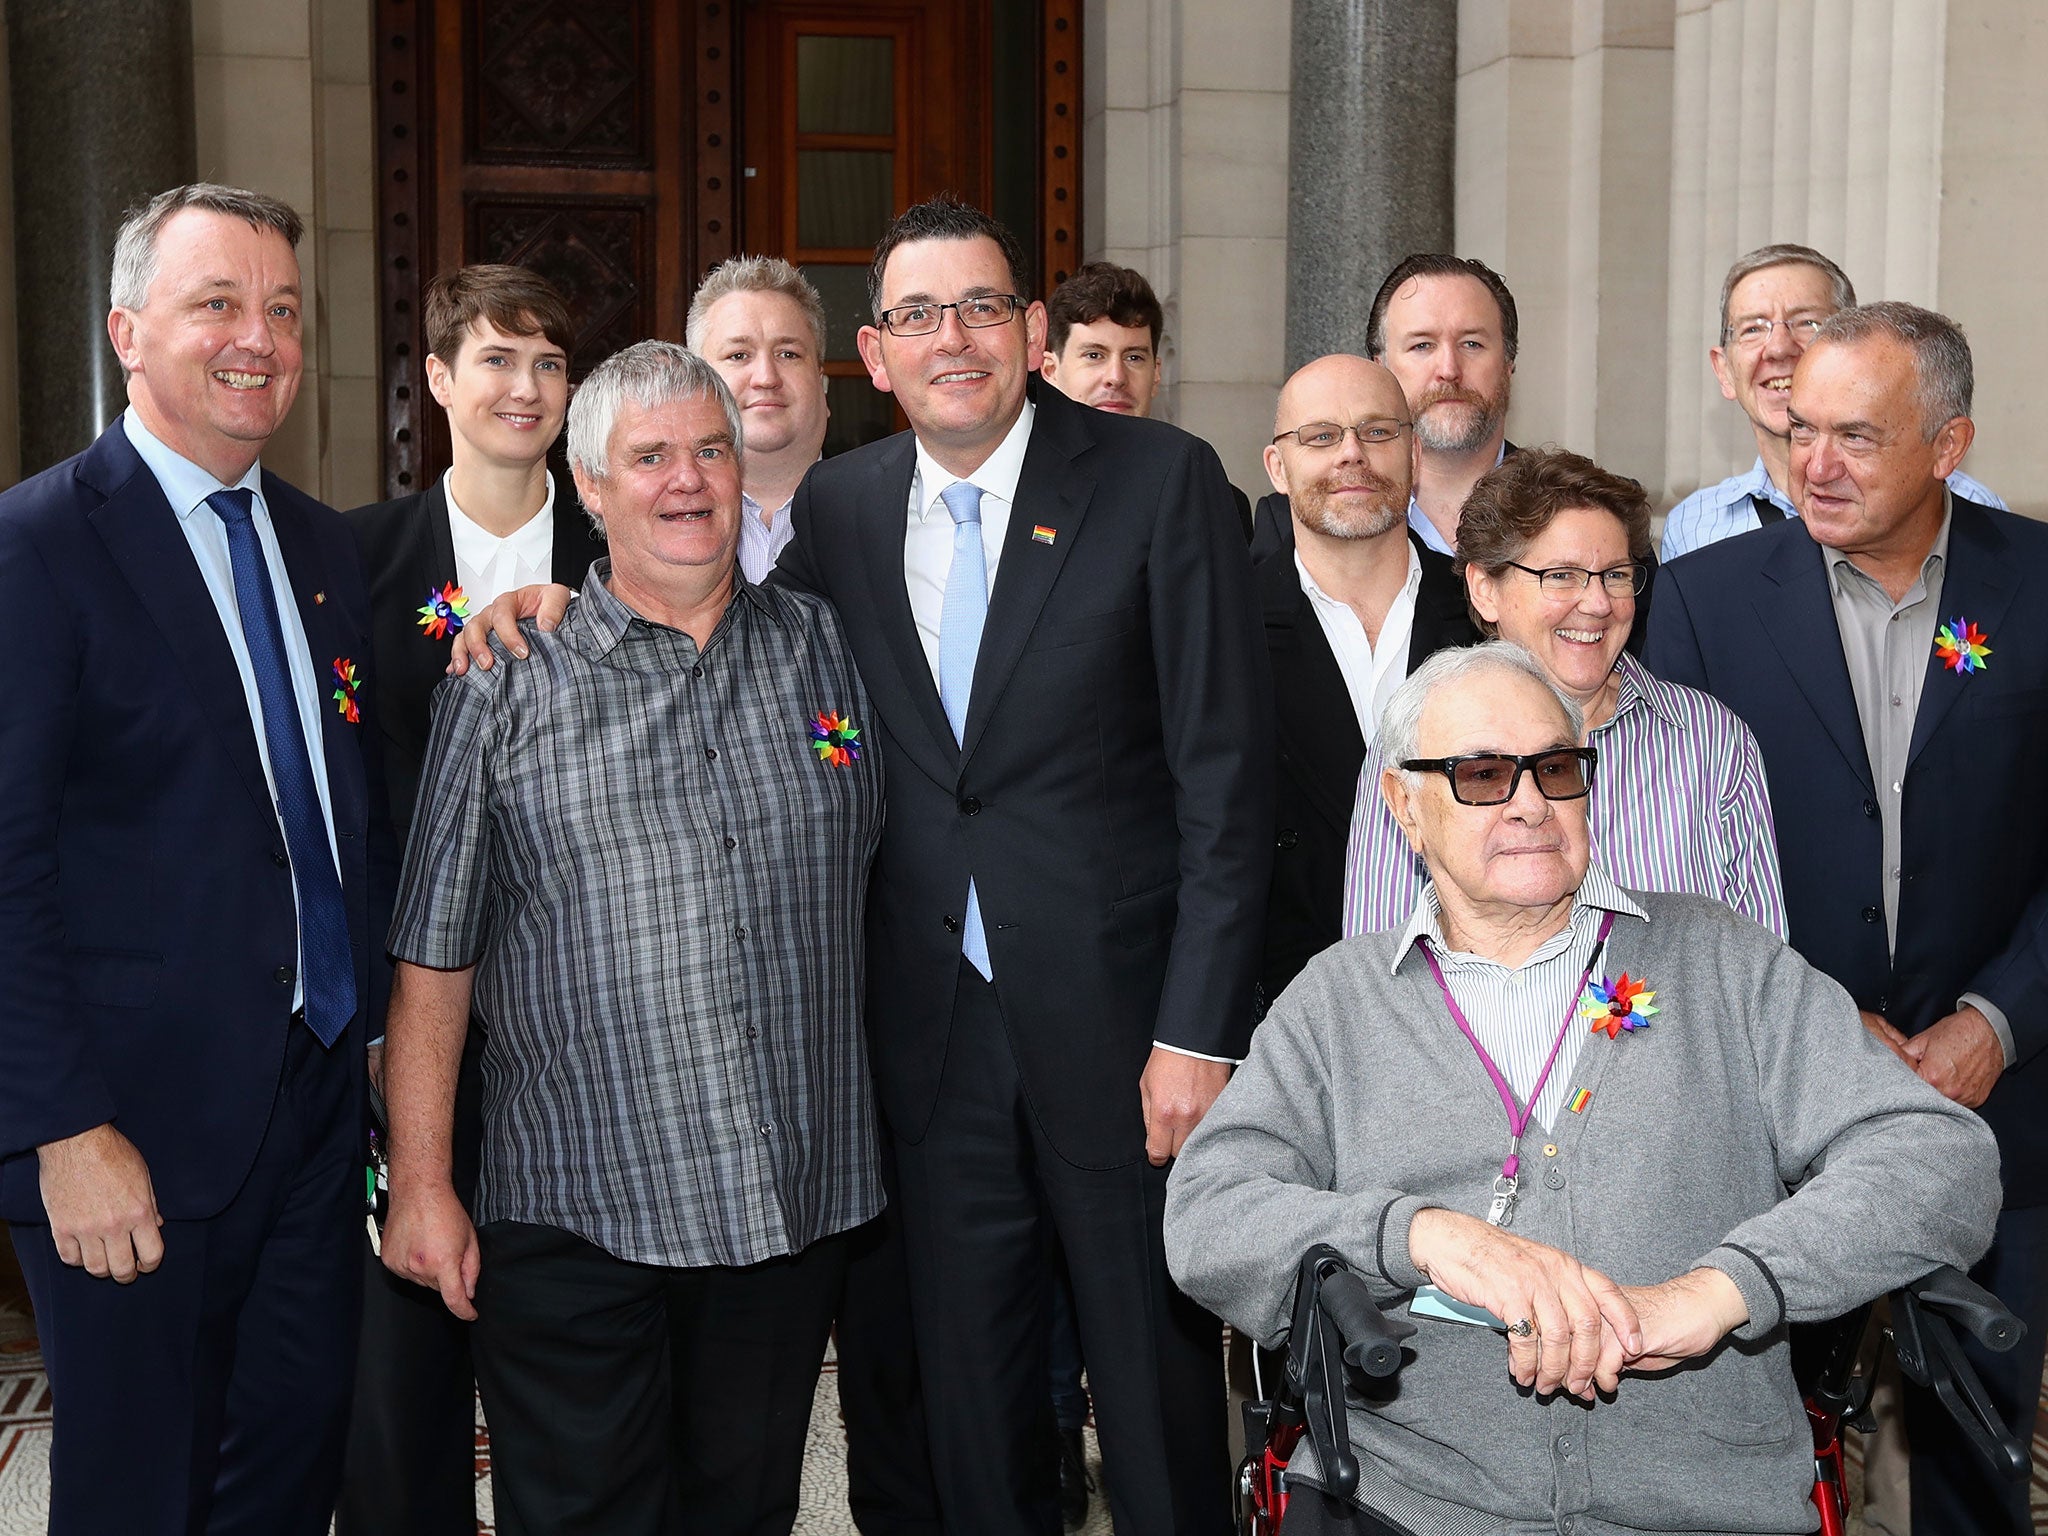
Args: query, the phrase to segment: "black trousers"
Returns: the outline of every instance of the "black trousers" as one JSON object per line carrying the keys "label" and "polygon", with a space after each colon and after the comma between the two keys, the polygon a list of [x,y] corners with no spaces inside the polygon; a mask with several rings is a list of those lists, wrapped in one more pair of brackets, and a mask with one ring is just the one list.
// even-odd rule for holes
{"label": "black trousers", "polygon": [[[370,1249],[366,1237],[362,1245],[365,1279],[360,1351],[340,1504],[336,1513],[337,1536],[476,1536],[475,1380],[470,1348],[471,1325],[449,1313],[438,1293],[394,1276]],[[483,1030],[473,1022],[458,1071],[452,1144],[455,1190],[467,1208],[473,1202],[481,1155]]]}
{"label": "black trousers", "polygon": [[1355,1505],[1332,1498],[1310,1483],[1292,1484],[1283,1526],[1284,1536],[1409,1536],[1408,1532]]}
{"label": "black trousers", "polygon": [[496,1528],[507,1536],[785,1536],[794,1526],[812,1400],[846,1267],[846,1237],[822,1239],[795,1256],[744,1267],[669,1268],[621,1261],[580,1237],[549,1227],[494,1221],[479,1231],[482,1256],[473,1352],[491,1439]]}
{"label": "black trousers", "polygon": [[942,1536],[911,1317],[894,1158],[884,1146],[880,1165],[889,1203],[882,1215],[847,1234],[848,1258],[845,1283],[834,1329],[837,1344],[839,1401],[846,1428],[848,1507],[862,1536]]}
{"label": "black trousers", "polygon": [[358,1323],[363,1206],[361,1067],[348,1056],[362,1047],[352,1028],[329,1051],[301,1024],[287,1034],[284,1069],[267,1131],[242,1189],[217,1217],[165,1222],[163,1264],[125,1287],[60,1262],[47,1225],[17,1224],[12,1236],[35,1312],[56,1408],[50,1491],[52,1536],[325,1536],[339,1479]]}
{"label": "black trousers", "polygon": [[896,1143],[913,1306],[935,1466],[946,1529],[967,1536],[1054,1536],[1058,1531],[1057,1446],[1049,1391],[1047,1221],[1056,1226],[1072,1279],[1103,1453],[1107,1499],[1119,1536],[1217,1536],[1229,1529],[1229,1478],[1221,1326],[1173,1287],[1164,1259],[1161,1229],[1167,1171],[1143,1160],[1108,1170],[1079,1169],[1061,1158],[1040,1133],[1022,1089],[994,989],[963,962],[939,1102],[922,1141]]}

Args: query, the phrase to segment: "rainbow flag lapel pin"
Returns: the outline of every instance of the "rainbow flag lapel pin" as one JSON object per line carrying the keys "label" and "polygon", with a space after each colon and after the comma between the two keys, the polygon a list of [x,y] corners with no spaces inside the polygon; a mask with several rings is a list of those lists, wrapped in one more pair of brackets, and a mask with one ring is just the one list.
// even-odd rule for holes
{"label": "rainbow flag lapel pin", "polygon": [[1057,528],[1045,525],[1033,525],[1031,537],[1034,542],[1050,546],[1054,544],[1057,536]]}

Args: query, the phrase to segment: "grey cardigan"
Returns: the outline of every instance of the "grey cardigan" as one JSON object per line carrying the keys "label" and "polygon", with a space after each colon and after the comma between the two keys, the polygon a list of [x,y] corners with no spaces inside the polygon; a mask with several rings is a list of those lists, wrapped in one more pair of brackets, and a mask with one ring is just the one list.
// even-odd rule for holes
{"label": "grey cardigan", "polygon": [[[1785,1324],[1831,1318],[1943,1263],[1967,1266],[1988,1247],[1999,1202],[1997,1147],[1980,1119],[1931,1090],[1866,1033],[1844,991],[1756,924],[1703,897],[1629,892],[1649,917],[1619,916],[1602,969],[1649,980],[1661,1010],[1645,1029],[1587,1041],[1571,1086],[1591,1090],[1585,1108],[1527,1134],[1513,1231],[1576,1255],[1626,1285],[1657,1283],[1705,1263],[1726,1272],[1746,1299],[1750,1320],[1707,1359],[1656,1377],[1625,1377],[1614,1400],[1589,1407],[1561,1393],[1541,1401],[1512,1383],[1500,1334],[1423,1318],[1394,1396],[1349,1414],[1365,1504],[1426,1536],[1550,1532],[1579,1536],[1632,1532],[1798,1533],[1814,1529],[1811,1442],[1790,1369]],[[1423,1283],[1406,1250],[1415,1212],[1434,1206],[1481,1216],[1507,1140],[1503,1107],[1471,1048],[1450,1021],[1422,956],[1411,946],[1395,969],[1393,933],[1348,939],[1321,954],[1279,999],[1254,1036],[1251,1055],[1187,1143],[1169,1181],[1164,1238],[1172,1274],[1192,1297],[1267,1343],[1285,1332],[1297,1260],[1316,1242],[1333,1244],[1387,1302]],[[1294,1471],[1311,1482],[1317,1474],[1305,1442]]]}

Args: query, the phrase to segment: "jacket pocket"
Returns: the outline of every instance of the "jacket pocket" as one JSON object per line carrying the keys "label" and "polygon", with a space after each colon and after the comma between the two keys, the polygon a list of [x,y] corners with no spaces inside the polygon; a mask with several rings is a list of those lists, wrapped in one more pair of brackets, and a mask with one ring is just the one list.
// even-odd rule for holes
{"label": "jacket pocket", "polygon": [[162,957],[155,953],[124,950],[79,948],[68,951],[71,970],[81,1001],[92,1006],[138,1009],[153,1005],[162,969]]}
{"label": "jacket pocket", "polygon": [[1120,942],[1127,948],[1142,948],[1171,936],[1177,919],[1179,882],[1177,878],[1164,885],[1136,894],[1113,903],[1110,909]]}
{"label": "jacket pocket", "polygon": [[1028,648],[1033,651],[1042,651],[1095,642],[1120,636],[1137,627],[1141,611],[1136,605],[1120,609],[1056,622],[1042,623],[1035,627]]}

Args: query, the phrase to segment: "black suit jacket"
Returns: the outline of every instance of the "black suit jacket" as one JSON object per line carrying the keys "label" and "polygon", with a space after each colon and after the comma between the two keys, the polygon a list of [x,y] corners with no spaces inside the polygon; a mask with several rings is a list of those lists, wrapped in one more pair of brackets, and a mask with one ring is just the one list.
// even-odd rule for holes
{"label": "black suit jacket", "polygon": [[[1276,746],[1274,864],[1267,908],[1258,1011],[1259,1015],[1316,953],[1341,939],[1345,851],[1359,775],[1367,748],[1339,665],[1300,581],[1291,547],[1261,562],[1255,570],[1264,617]],[[1422,567],[1409,646],[1409,673],[1441,647],[1474,644],[1479,637],[1470,622],[1463,587],[1447,557],[1426,548],[1410,533]]]}
{"label": "black suit jacket", "polygon": [[[112,1120],[146,1158],[160,1214],[176,1221],[214,1217],[240,1188],[270,1120],[289,1038],[298,938],[292,875],[244,689],[220,618],[170,504],[117,419],[89,449],[0,495],[0,652],[9,662],[0,718],[0,946],[0,1218],[43,1221],[35,1146]],[[362,1043],[381,1028],[390,975],[382,951],[397,875],[374,740],[379,687],[371,661],[368,602],[355,549],[339,515],[266,472],[261,483],[323,696],[335,661],[356,664],[358,720],[323,699],[320,739],[356,972],[358,1012],[338,1046],[361,1082]]]}
{"label": "black suit jacket", "polygon": [[895,1134],[920,1141],[939,1093],[960,966],[960,925],[971,872],[977,886],[1000,1000],[1027,1095],[1044,1132],[1067,1159],[1092,1168],[1128,1163],[1144,1155],[1138,1080],[1155,1040],[1207,1055],[1241,1057],[1247,1046],[1270,850],[1271,769],[1251,573],[1229,488],[1213,449],[1173,426],[1092,410],[1032,381],[1037,411],[986,619],[962,747],[956,745],[915,628],[905,583],[903,542],[916,453],[909,433],[819,463],[794,498],[794,534],[774,578],[834,600],[872,700],[887,779],[887,821],[869,896],[868,1016],[878,1088]]}
{"label": "black suit jacket", "polygon": [[[383,698],[380,733],[394,822],[401,837],[409,830],[430,730],[432,696],[443,678],[451,649],[448,638],[429,638],[421,624],[419,610],[444,584],[458,582],[443,479],[437,478],[428,490],[395,500],[362,506],[346,514],[368,579],[375,661]],[[551,575],[554,581],[579,587],[591,562],[605,552],[566,477],[556,477]]]}
{"label": "black suit jacket", "polygon": [[1953,1010],[1965,990],[1985,995],[2008,1015],[2019,1054],[1981,1111],[2000,1139],[2008,1204],[2041,1204],[2040,1176],[2048,1162],[2048,853],[2048,796],[2041,792],[2040,769],[2048,756],[2048,526],[1956,498],[1938,623],[1960,616],[1987,631],[1991,653],[1984,671],[1961,676],[1941,666],[1926,619],[1927,672],[1902,793],[1903,870],[1896,954],[1888,954],[1882,906],[1880,798],[1892,789],[1874,783],[1834,615],[1822,551],[1796,519],[1694,551],[1664,567],[1646,661],[1660,676],[1712,692],[1740,715],[1759,739],[1769,776],[1792,945],[1868,1008],[1913,1035]]}

